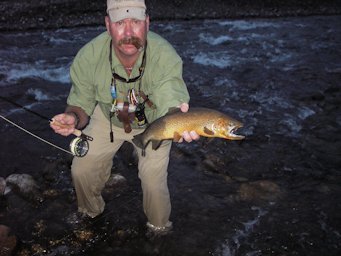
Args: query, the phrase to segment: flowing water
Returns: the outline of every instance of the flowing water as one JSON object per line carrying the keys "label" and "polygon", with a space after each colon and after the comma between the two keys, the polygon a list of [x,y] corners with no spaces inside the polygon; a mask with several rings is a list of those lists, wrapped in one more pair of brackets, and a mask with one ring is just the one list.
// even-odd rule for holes
{"label": "flowing water", "polygon": [[[341,249],[341,176],[341,111],[341,16],[313,16],[300,18],[152,22],[151,29],[169,40],[184,60],[184,77],[191,95],[191,106],[204,106],[220,110],[243,122],[244,126],[239,133],[247,136],[243,142],[224,141],[219,139],[208,142],[204,139],[190,144],[173,144],[169,171],[169,185],[172,198],[172,210],[173,232],[165,237],[151,239],[146,237],[144,225],[146,221],[142,211],[140,186],[135,162],[130,146],[126,144],[114,159],[113,174],[120,178],[115,186],[106,188],[103,193],[107,203],[106,211],[99,223],[81,233],[73,231],[66,218],[75,210],[76,203],[70,175],[70,156],[24,133],[1,119],[0,123],[1,149],[1,176],[5,178],[14,173],[27,173],[33,176],[40,186],[43,199],[37,203],[30,196],[11,192],[1,198],[0,224],[8,225],[19,239],[17,255],[246,255],[340,255]],[[73,58],[81,46],[103,31],[105,27],[79,27],[69,29],[0,33],[0,84],[1,94],[49,118],[63,111],[70,86],[68,71]],[[47,122],[0,99],[1,114],[37,135],[67,150],[70,139],[52,133]]]}

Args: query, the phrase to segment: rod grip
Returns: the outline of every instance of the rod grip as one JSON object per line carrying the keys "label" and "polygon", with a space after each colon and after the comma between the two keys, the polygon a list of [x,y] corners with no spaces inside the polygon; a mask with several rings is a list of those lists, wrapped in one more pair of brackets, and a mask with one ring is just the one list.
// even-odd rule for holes
{"label": "rod grip", "polygon": [[[72,128],[72,126],[70,125],[63,124],[59,122],[54,119],[53,119],[49,122],[52,124],[58,126],[62,128]],[[75,136],[79,137],[83,134],[82,133],[80,130],[76,129],[75,129],[73,133]]]}

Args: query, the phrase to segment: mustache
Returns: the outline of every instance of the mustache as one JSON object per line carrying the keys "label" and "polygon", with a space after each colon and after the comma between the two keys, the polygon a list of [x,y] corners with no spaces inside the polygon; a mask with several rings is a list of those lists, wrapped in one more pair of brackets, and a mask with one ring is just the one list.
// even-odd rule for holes
{"label": "mustache", "polygon": [[138,38],[133,36],[134,37],[124,38],[120,40],[119,39],[118,45],[120,46],[124,44],[130,44],[134,45],[137,49],[141,49],[143,47],[143,43],[141,39]]}

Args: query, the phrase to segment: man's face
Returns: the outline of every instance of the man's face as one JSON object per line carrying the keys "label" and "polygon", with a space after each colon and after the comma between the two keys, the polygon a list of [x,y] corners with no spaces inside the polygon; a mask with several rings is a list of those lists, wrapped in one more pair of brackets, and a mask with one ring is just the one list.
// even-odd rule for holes
{"label": "man's face", "polygon": [[144,21],[133,19],[128,18],[117,22],[111,22],[110,17],[106,16],[105,20],[107,31],[111,35],[114,48],[117,54],[125,56],[131,56],[138,55],[140,50],[145,45],[147,33],[149,30],[149,19],[148,15]]}

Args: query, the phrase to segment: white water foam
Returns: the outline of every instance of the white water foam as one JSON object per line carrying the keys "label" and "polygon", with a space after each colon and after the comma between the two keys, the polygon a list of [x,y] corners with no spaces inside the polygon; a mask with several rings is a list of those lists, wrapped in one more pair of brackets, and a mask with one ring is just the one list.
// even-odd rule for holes
{"label": "white water foam", "polygon": [[37,62],[33,65],[28,63],[16,64],[10,64],[8,63],[4,66],[0,66],[0,73],[2,73],[6,76],[2,83],[15,83],[22,79],[35,77],[36,78],[40,78],[48,81],[55,82],[59,82],[65,84],[70,82],[69,72],[69,68],[70,64],[61,66],[52,66],[41,62]]}
{"label": "white water foam", "polygon": [[28,95],[34,96],[35,100],[40,101],[45,101],[54,99],[56,97],[52,97],[46,94],[39,89],[35,89],[31,88],[25,93]]}
{"label": "white water foam", "polygon": [[217,67],[222,69],[228,67],[232,65],[232,62],[230,58],[225,54],[221,52],[217,53],[208,53],[210,54],[202,53],[202,52],[196,55],[197,56],[192,57],[194,63],[206,66],[210,66]]}
{"label": "white water foam", "polygon": [[204,42],[214,46],[217,45],[219,45],[229,41],[231,41],[234,39],[231,37],[226,35],[222,35],[217,37],[215,37],[208,33],[200,33],[199,36],[199,40],[202,42]]}
{"label": "white water foam", "polygon": [[63,45],[68,43],[72,43],[73,41],[72,39],[68,39],[58,38],[51,36],[53,37],[48,37],[49,44],[50,43],[54,45]]}
{"label": "white water foam", "polygon": [[237,21],[226,21],[218,22],[219,25],[224,26],[229,26],[234,30],[248,30],[260,28],[274,27],[275,28],[279,26],[275,24],[274,23],[258,21],[247,21],[239,20]]}
{"label": "white water foam", "polygon": [[309,117],[315,114],[316,112],[313,110],[305,106],[304,107],[300,107],[298,110],[298,117],[303,120],[304,120]]}
{"label": "white water foam", "polygon": [[[229,239],[226,239],[225,243],[223,243],[220,247],[216,249],[214,254],[212,255],[231,256],[238,255],[238,250],[244,241],[253,233],[255,228],[259,223],[262,217],[266,215],[268,212],[264,210],[259,207],[254,206],[250,208],[254,211],[257,211],[257,214],[255,218],[243,223],[244,228],[239,230],[236,230],[235,234]],[[261,255],[260,251],[255,250],[247,253],[244,255],[251,256]]]}
{"label": "white water foam", "polygon": [[269,93],[267,92],[263,92],[259,91],[254,94],[249,96],[250,99],[261,104],[264,109],[272,110],[273,108],[278,107],[282,108],[283,109],[289,109],[294,107],[289,103],[288,99],[286,99],[278,95],[274,95],[269,97]]}
{"label": "white water foam", "polygon": [[[297,120],[296,116],[286,113],[282,118],[279,123],[280,125],[278,128],[279,134],[285,134],[293,137],[297,137],[299,133],[302,129],[302,127],[298,120]],[[281,127],[282,126],[284,127]]]}

